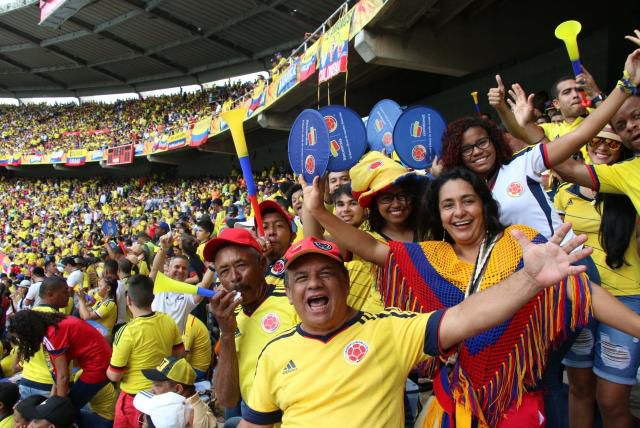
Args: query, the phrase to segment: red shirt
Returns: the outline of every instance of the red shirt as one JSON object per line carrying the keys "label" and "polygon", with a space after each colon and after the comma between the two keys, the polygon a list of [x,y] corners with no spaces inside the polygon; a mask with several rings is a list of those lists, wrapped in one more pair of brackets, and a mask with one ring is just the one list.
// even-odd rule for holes
{"label": "red shirt", "polygon": [[69,361],[75,360],[83,371],[80,380],[86,383],[96,384],[107,380],[106,372],[111,358],[111,347],[101,334],[93,327],[81,319],[71,316],[66,316],[56,327],[52,326],[48,327],[43,343],[45,349],[53,360],[65,353]]}

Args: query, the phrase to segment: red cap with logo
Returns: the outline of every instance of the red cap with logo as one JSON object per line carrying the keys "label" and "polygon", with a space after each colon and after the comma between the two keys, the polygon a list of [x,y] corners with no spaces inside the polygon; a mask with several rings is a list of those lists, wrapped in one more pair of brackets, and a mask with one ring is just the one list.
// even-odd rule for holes
{"label": "red cap with logo", "polygon": [[218,250],[224,245],[233,244],[253,248],[262,254],[263,250],[260,245],[248,230],[239,228],[224,228],[216,238],[210,240],[205,247],[203,253],[205,261],[212,262],[214,261]]}
{"label": "red cap with logo", "polygon": [[284,257],[286,261],[285,264],[285,268],[286,268],[297,259],[302,256],[310,253],[319,254],[329,257],[343,264],[343,259],[341,255],[340,249],[337,244],[312,237],[308,237],[292,245],[287,251]]}
{"label": "red cap with logo", "polygon": [[264,200],[259,205],[259,209],[263,218],[265,211],[274,211],[281,215],[285,220],[291,232],[293,233],[293,228],[291,223],[292,221],[292,217],[280,204],[273,200]]}

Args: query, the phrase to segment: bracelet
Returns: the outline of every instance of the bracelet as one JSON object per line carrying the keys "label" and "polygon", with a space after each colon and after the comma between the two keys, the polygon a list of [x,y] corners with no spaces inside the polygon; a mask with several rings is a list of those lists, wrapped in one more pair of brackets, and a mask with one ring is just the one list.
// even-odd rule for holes
{"label": "bracelet", "polygon": [[638,87],[633,83],[629,80],[630,76],[626,69],[624,70],[622,78],[617,82],[616,88],[620,88],[620,90],[628,94],[638,95]]}
{"label": "bracelet", "polygon": [[599,94],[593,98],[591,100],[592,105],[595,106],[600,103],[601,103],[606,99],[606,95],[603,93],[601,93]]}

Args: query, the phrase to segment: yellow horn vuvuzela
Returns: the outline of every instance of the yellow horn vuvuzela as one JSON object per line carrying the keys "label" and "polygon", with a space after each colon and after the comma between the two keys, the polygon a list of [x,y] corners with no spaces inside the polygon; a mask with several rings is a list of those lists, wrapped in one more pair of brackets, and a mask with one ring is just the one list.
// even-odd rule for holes
{"label": "yellow horn vuvuzela", "polygon": [[221,119],[226,122],[230,130],[239,161],[247,188],[248,198],[250,200],[254,214],[259,236],[264,236],[264,230],[257,197],[257,191],[252,172],[245,135],[243,127],[243,122],[247,115],[247,109],[241,108],[220,113]]}
{"label": "yellow horn vuvuzela", "polygon": [[200,295],[206,297],[212,297],[216,295],[215,291],[182,282],[172,279],[160,272],[158,272],[154,284],[153,292],[156,294],[163,292],[175,292],[173,293]]}

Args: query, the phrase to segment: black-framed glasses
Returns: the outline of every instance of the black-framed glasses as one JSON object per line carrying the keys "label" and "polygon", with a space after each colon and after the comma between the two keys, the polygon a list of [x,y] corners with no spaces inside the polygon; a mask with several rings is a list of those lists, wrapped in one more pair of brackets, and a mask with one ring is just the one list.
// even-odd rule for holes
{"label": "black-framed glasses", "polygon": [[466,145],[462,146],[461,151],[463,157],[470,157],[472,154],[475,148],[477,148],[480,150],[484,150],[488,148],[491,143],[491,140],[487,138],[483,139],[482,139],[474,144]]}
{"label": "black-framed glasses", "polygon": [[388,205],[392,203],[395,198],[398,202],[403,203],[407,203],[410,201],[410,197],[408,194],[400,192],[401,193],[382,193],[378,195],[377,201],[384,205]]}
{"label": "black-framed glasses", "polygon": [[608,146],[610,150],[615,151],[619,150],[621,146],[621,143],[617,141],[611,139],[598,137],[594,137],[591,141],[588,142],[588,146],[593,149],[597,148],[600,145],[604,143]]}

